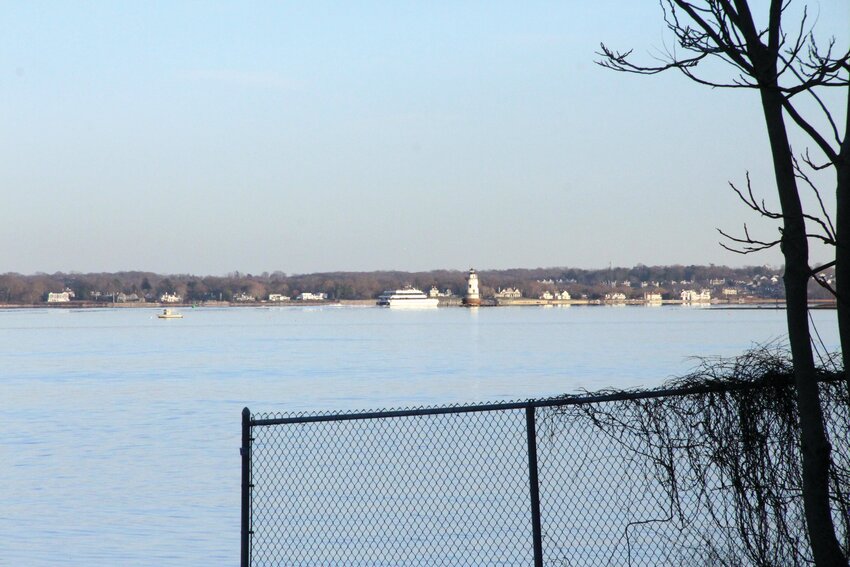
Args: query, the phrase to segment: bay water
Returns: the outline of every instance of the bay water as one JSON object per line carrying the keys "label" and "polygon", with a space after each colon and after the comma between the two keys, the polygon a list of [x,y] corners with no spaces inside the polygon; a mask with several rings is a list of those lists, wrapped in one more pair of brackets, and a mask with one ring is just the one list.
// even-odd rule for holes
{"label": "bay water", "polygon": [[[155,309],[16,309],[0,311],[0,531],[0,565],[239,565],[240,411],[247,405],[253,412],[352,410],[525,399],[609,388],[655,387],[696,367],[696,357],[734,356],[755,345],[785,340],[784,310],[666,307],[537,307],[411,310],[334,306],[184,309],[184,320],[159,320]],[[813,311],[812,321],[825,348],[835,350],[838,342],[834,311]]]}

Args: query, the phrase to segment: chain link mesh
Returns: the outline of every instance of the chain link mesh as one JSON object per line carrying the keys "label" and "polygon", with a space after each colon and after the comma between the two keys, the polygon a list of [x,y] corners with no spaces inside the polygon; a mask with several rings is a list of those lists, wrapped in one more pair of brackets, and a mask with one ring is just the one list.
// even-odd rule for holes
{"label": "chain link mesh", "polygon": [[516,411],[471,413],[325,422],[253,428],[252,457],[252,565],[526,565],[533,549],[529,527],[528,470],[524,411]]}

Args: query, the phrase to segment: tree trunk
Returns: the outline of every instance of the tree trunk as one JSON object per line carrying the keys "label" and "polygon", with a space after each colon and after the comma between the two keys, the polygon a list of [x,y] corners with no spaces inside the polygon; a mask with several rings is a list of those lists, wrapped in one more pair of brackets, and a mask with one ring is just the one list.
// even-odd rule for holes
{"label": "tree trunk", "polygon": [[836,166],[837,181],[836,198],[836,233],[835,272],[836,280],[835,284],[839,333],[842,355],[842,362],[845,373],[850,367],[850,232],[845,225],[850,221],[850,163],[846,163],[847,157],[842,156]]}
{"label": "tree trunk", "polygon": [[793,359],[795,385],[800,422],[803,481],[803,501],[809,537],[815,562],[818,567],[848,566],[844,557],[836,535],[829,502],[829,470],[831,449],[825,431],[808,325],[807,286],[810,276],[808,261],[808,245],[802,208],[794,174],[792,156],[783,117],[781,93],[764,87],[760,93],[772,153],[777,186],[784,220],[782,247],[785,260],[784,279],[786,294],[789,341]]}
{"label": "tree trunk", "polygon": [[840,342],[842,350],[842,361],[845,374],[850,368],[850,232],[844,224],[850,222],[850,89],[848,89],[845,111],[844,137],[840,146],[837,160],[835,164],[837,181],[836,194],[836,262],[835,272],[836,276],[837,313],[838,317]]}

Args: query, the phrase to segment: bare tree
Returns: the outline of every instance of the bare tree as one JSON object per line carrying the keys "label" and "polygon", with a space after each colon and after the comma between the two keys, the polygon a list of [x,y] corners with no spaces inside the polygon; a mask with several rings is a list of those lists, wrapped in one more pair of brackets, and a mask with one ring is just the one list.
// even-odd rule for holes
{"label": "bare tree", "polygon": [[[795,33],[788,37],[783,20],[791,0],[771,0],[765,26],[757,24],[747,0],[661,0],[665,21],[682,52],[672,51],[660,65],[647,66],[635,64],[630,59],[631,51],[619,52],[602,45],[600,64],[613,70],[643,74],[654,74],[675,68],[697,83],[714,87],[755,89],[759,94],[771,150],[780,209],[775,218],[782,222],[781,239],[775,242],[756,241],[746,232],[741,242],[750,244],[756,249],[779,244],[785,259],[784,281],[786,293],[789,342],[794,366],[795,388],[800,420],[804,509],[813,556],[818,566],[849,565],[837,539],[829,502],[829,468],[831,448],[826,435],[808,324],[807,285],[813,274],[809,266],[807,218],[802,206],[792,152],[785,121],[786,113],[817,142],[821,135],[799,113],[793,103],[793,97],[808,92],[831,119],[830,114],[814,89],[821,87],[848,87],[842,73],[847,71],[849,53],[833,58],[833,40],[824,51],[819,50],[803,9],[801,19],[794,24]],[[839,202],[836,223],[837,259],[850,252],[843,250],[845,207],[850,211],[850,195],[846,192],[848,151],[833,121],[828,120],[841,148],[836,154],[828,144],[819,146],[838,173]],[[708,59],[721,60],[733,69],[733,76],[724,82],[698,75],[699,64]],[[850,287],[850,276],[842,276],[846,261],[837,263],[838,297],[847,297],[843,290]]]}

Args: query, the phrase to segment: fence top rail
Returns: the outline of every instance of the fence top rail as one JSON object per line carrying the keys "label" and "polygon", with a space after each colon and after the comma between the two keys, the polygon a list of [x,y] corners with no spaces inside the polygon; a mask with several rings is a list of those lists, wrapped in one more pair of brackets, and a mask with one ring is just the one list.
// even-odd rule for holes
{"label": "fence top rail", "polygon": [[[792,382],[791,377],[783,377],[769,382],[734,381],[720,381],[688,386],[647,390],[621,390],[518,401],[447,406],[394,409],[373,411],[293,415],[285,417],[251,417],[250,423],[252,427],[277,425],[379,419],[449,414],[475,413],[498,411],[523,410],[531,408],[558,407],[621,401],[650,399],[745,390],[767,387],[776,387],[789,386]],[[820,381],[825,383],[843,380],[843,376],[823,377]]]}

